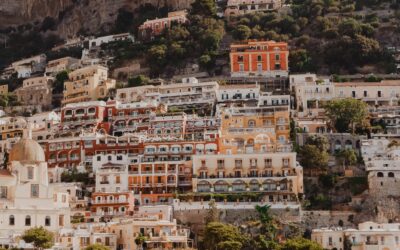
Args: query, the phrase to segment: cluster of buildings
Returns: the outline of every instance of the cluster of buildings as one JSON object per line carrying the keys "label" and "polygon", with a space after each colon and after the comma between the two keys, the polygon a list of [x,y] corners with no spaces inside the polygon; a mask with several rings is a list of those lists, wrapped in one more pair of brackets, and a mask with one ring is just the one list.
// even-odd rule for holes
{"label": "cluster of buildings", "polygon": [[[81,60],[67,57],[48,62],[43,70],[44,76],[27,77],[24,81],[23,86],[15,90],[19,102],[49,111],[36,113],[28,117],[16,116],[10,117],[5,114],[0,118],[1,148],[1,158],[7,168],[1,170],[1,177],[6,181],[1,183],[2,195],[0,201],[6,211],[1,219],[4,230],[0,232],[0,246],[11,247],[30,247],[18,237],[28,228],[40,225],[56,234],[56,249],[81,249],[93,243],[101,243],[112,249],[141,249],[134,241],[140,235],[146,236],[146,246],[151,249],[189,249],[193,247],[189,229],[180,227],[174,219],[171,205],[178,194],[191,193],[198,201],[206,194],[236,194],[257,193],[264,203],[281,208],[287,205],[298,210],[303,192],[303,170],[296,160],[290,140],[290,95],[270,93],[257,83],[241,84],[222,84],[215,81],[200,82],[197,78],[185,78],[180,82],[163,82],[136,87],[115,89],[115,81],[109,78],[107,68],[98,64],[83,65]],[[239,65],[240,77],[252,77],[258,71],[259,76],[284,77],[288,70],[288,49],[285,43],[251,41],[242,48],[238,45],[232,45],[232,60]],[[55,97],[53,91],[56,74],[66,70],[70,72],[63,86],[62,95],[55,95],[61,103],[60,109],[52,109]],[[93,184],[66,183],[64,176],[87,173]],[[253,63],[261,55],[261,67]],[[92,46],[99,46],[101,39],[93,42]]]}
{"label": "cluster of buildings", "polygon": [[[304,195],[303,168],[298,163],[292,140],[301,146],[309,136],[319,134],[328,138],[331,153],[344,149],[353,149],[363,158],[368,176],[369,196],[400,196],[400,173],[398,169],[399,145],[397,134],[400,127],[400,80],[384,80],[380,82],[335,82],[328,77],[322,77],[312,74],[289,75],[289,49],[287,43],[271,41],[248,41],[230,45],[230,76],[224,81],[204,81],[191,77],[184,78],[179,82],[156,81],[148,85],[116,89],[116,81],[109,76],[108,68],[95,56],[102,45],[117,41],[135,41],[130,34],[119,34],[82,40],[69,41],[55,50],[88,45],[83,51],[81,59],[67,57],[47,61],[45,54],[15,62],[3,71],[2,78],[24,78],[22,86],[12,91],[23,110],[35,111],[30,117],[6,116],[11,110],[5,110],[0,118],[0,159],[5,167],[0,172],[0,247],[32,247],[19,238],[27,228],[42,226],[55,233],[55,249],[82,249],[91,244],[100,243],[112,249],[142,249],[134,240],[140,236],[145,236],[147,249],[194,249],[189,229],[179,226],[173,215],[173,204],[183,202],[176,199],[180,194],[189,194],[197,201],[210,194],[234,195],[257,194],[263,204],[268,204],[273,208],[300,209],[300,202]],[[356,229],[326,228],[313,230],[312,239],[327,249],[344,250],[349,243],[352,249],[398,249],[400,233],[399,224],[364,222]],[[368,103],[371,121],[385,125],[386,134],[366,136],[332,132],[326,121],[323,106],[328,100],[354,98]],[[151,39],[177,24],[188,22],[186,11],[170,12],[167,17],[144,22],[139,28],[140,39]],[[282,7],[282,2],[273,0],[228,0],[225,16],[235,16],[257,11],[277,10]],[[86,174],[93,183],[65,183],[65,177],[77,173]],[[62,87],[56,85],[56,75],[64,71],[69,73]],[[290,129],[298,129],[297,138],[291,138]],[[0,87],[0,94],[7,94],[8,90],[7,85]]]}

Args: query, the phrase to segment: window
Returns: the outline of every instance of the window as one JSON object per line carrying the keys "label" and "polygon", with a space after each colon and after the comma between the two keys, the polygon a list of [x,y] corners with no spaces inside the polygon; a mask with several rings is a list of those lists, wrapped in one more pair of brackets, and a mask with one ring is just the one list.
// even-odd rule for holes
{"label": "window", "polygon": [[356,96],[356,92],[354,91],[352,91],[352,97],[355,98]]}
{"label": "window", "polygon": [[364,97],[367,97],[368,95],[367,91],[364,91]]}
{"label": "window", "polygon": [[10,215],[9,218],[9,224],[10,226],[15,225],[15,219],[14,215]]}
{"label": "window", "polygon": [[238,58],[238,62],[243,62],[244,60],[243,56],[238,56],[237,60]]}
{"label": "window", "polygon": [[239,71],[242,72],[244,71],[244,65],[243,64],[239,64]]}
{"label": "window", "polygon": [[280,60],[280,55],[278,54],[275,55],[275,60],[278,61]]}
{"label": "window", "polygon": [[28,214],[25,219],[25,226],[31,226],[31,218]]}
{"label": "window", "polygon": [[2,199],[6,199],[7,197],[7,187],[5,186],[1,186],[0,189],[0,198]]}
{"label": "window", "polygon": [[64,215],[59,215],[59,226],[64,226]]}
{"label": "window", "polygon": [[30,180],[34,179],[33,178],[33,167],[28,167],[27,170],[27,178]]}
{"label": "window", "polygon": [[45,226],[50,226],[51,225],[51,221],[50,216],[46,216],[45,219]]}
{"label": "window", "polygon": [[378,91],[378,97],[382,97],[382,95],[381,91]]}
{"label": "window", "polygon": [[39,184],[31,184],[31,197],[34,198],[38,198],[39,196]]}
{"label": "window", "polygon": [[270,158],[266,159],[265,160],[265,167],[272,167],[272,159]]}
{"label": "window", "polygon": [[248,127],[253,128],[251,127],[255,127],[256,123],[256,121],[254,120],[249,120],[248,123]]}
{"label": "window", "polygon": [[262,61],[262,56],[260,55],[257,56],[257,61],[260,62]]}
{"label": "window", "polygon": [[275,70],[280,70],[281,68],[281,67],[280,63],[275,63]]}
{"label": "window", "polygon": [[119,184],[120,184],[120,176],[116,176],[116,183]]}

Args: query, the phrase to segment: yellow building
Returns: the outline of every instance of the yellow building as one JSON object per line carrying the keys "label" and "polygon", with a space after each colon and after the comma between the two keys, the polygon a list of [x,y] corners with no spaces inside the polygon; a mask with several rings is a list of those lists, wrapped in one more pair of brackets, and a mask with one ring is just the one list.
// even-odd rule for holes
{"label": "yellow building", "polygon": [[115,80],[109,79],[108,76],[108,70],[106,67],[99,65],[92,65],[74,71],[69,74],[69,81],[64,82],[64,95],[63,104],[92,101],[107,97],[110,89],[115,88]]}
{"label": "yellow building", "polygon": [[221,135],[219,143],[219,149],[221,154],[234,154],[253,153],[276,152],[291,152],[291,145],[289,141],[289,135],[290,131],[289,124],[289,105],[282,105],[279,106],[238,107],[223,110],[221,116]]}

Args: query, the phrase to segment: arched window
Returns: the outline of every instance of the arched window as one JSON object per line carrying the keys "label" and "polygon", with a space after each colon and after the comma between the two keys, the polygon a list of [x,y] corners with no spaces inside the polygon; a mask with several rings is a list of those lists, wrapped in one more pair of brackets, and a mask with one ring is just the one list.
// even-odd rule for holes
{"label": "arched window", "polygon": [[384,174],[382,172],[378,172],[377,175],[377,177],[384,177]]}
{"label": "arched window", "polygon": [[50,216],[46,216],[45,219],[45,226],[50,226],[51,224],[51,220]]}
{"label": "arched window", "polygon": [[389,172],[388,175],[388,177],[390,177],[394,178],[395,176],[393,172]]}
{"label": "arched window", "polygon": [[31,218],[28,214],[25,219],[25,226],[31,226]]}
{"label": "arched window", "polygon": [[9,218],[9,224],[10,226],[15,225],[15,219],[14,215],[10,215]]}
{"label": "arched window", "polygon": [[256,123],[255,120],[249,120],[248,123],[248,127],[255,127]]}

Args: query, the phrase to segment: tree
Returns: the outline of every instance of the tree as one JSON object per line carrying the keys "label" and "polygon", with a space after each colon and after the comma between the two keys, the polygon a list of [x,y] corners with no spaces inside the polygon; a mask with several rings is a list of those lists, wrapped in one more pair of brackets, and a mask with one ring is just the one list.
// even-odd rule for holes
{"label": "tree", "polygon": [[343,149],[336,153],[336,156],[340,164],[346,166],[346,167],[349,166],[353,165],[357,163],[357,156],[356,152],[352,149]]}
{"label": "tree", "polygon": [[86,247],[85,250],[109,250],[109,248],[101,244],[95,243],[97,244],[92,244]]}
{"label": "tree", "polygon": [[221,250],[241,250],[243,245],[241,242],[235,241],[225,241],[217,244],[216,249]]}
{"label": "tree", "polygon": [[219,213],[217,208],[216,203],[214,199],[212,199],[209,203],[209,210],[208,210],[206,218],[205,217],[206,224],[213,222],[218,222],[219,220]]}
{"label": "tree", "polygon": [[145,85],[148,83],[149,79],[149,78],[143,75],[138,75],[138,76],[131,78],[128,79],[128,87],[135,87]]}
{"label": "tree", "polygon": [[208,250],[216,250],[214,249],[223,250],[227,250],[232,248],[228,247],[233,247],[232,249],[241,249],[244,244],[248,241],[248,238],[240,232],[238,228],[232,225],[218,222],[211,222],[207,224],[205,230],[204,239],[205,239],[203,243],[204,247],[203,249]]}
{"label": "tree", "polygon": [[191,4],[191,14],[195,15],[210,16],[215,16],[217,12],[217,9],[216,4],[214,0],[197,0]]}
{"label": "tree", "polygon": [[66,71],[61,71],[56,75],[55,80],[53,84],[53,93],[54,93],[58,94],[63,93],[64,87],[64,82],[69,79],[68,72]]}
{"label": "tree", "polygon": [[270,214],[270,207],[271,206],[267,205],[262,206],[256,205],[255,209],[256,209],[257,212],[262,226],[260,230],[262,234],[267,234],[267,240],[274,241],[275,241],[276,236],[277,232],[277,227],[276,223],[274,219]]}
{"label": "tree", "polygon": [[315,242],[301,237],[297,237],[297,238],[290,239],[286,241],[283,245],[279,247],[279,250],[323,250],[323,249],[319,244]]}
{"label": "tree", "polygon": [[147,239],[147,237],[146,237],[141,234],[135,238],[135,244],[141,248],[139,249],[143,249],[143,246]]}
{"label": "tree", "polygon": [[319,149],[322,151],[326,151],[328,150],[330,145],[328,140],[325,136],[321,135],[312,135],[306,138],[306,144],[310,145],[314,145]]}
{"label": "tree", "polygon": [[345,20],[339,24],[338,29],[339,29],[339,33],[343,36],[345,35],[348,36],[353,37],[356,35],[361,33],[362,32],[362,28],[359,23],[354,19],[350,18],[350,19]]}
{"label": "tree", "polygon": [[354,133],[356,125],[362,125],[364,120],[366,119],[368,115],[367,104],[363,101],[351,98],[344,99],[338,99],[330,101],[324,106],[326,115],[330,121],[331,125],[339,132],[347,132],[350,126],[352,133]]}
{"label": "tree", "polygon": [[290,51],[289,58],[290,67],[293,72],[301,72],[312,71],[314,67],[312,64],[312,59],[307,50],[303,49],[298,49]]}
{"label": "tree", "polygon": [[252,32],[250,28],[248,26],[244,25],[238,25],[234,32],[234,37],[239,40],[246,40],[250,37]]}
{"label": "tree", "polygon": [[306,144],[300,148],[300,153],[299,151],[301,165],[305,168],[314,169],[324,170],[328,167],[329,154],[325,151],[320,150],[317,146],[313,145],[308,145]]}
{"label": "tree", "polygon": [[53,233],[47,230],[42,227],[35,227],[25,231],[22,237],[23,240],[28,243],[32,243],[35,247],[41,249],[50,248],[53,246],[54,242],[54,238]]}

